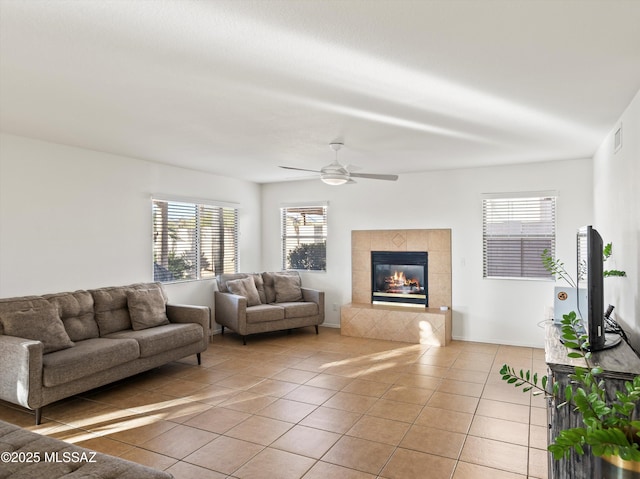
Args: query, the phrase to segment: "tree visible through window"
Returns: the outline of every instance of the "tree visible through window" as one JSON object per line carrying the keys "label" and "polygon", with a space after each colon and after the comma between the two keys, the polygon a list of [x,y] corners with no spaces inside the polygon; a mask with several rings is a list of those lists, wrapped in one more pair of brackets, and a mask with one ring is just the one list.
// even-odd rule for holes
{"label": "tree visible through window", "polygon": [[154,280],[164,282],[205,279],[211,278],[220,273],[237,272],[237,210],[233,208],[153,199],[153,254]]}
{"label": "tree visible through window", "polygon": [[281,208],[282,230],[282,247],[283,269],[326,271],[327,210],[326,204],[316,206],[297,206]]}
{"label": "tree visible through window", "polygon": [[553,279],[542,263],[541,254],[546,248],[555,258],[555,226],[556,196],[529,196],[525,194],[521,197],[483,198],[483,274],[485,278],[528,278]]}

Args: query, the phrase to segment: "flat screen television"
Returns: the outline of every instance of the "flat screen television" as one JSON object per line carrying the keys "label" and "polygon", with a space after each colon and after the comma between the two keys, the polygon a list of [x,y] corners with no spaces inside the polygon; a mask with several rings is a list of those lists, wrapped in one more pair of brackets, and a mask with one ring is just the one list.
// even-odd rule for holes
{"label": "flat screen television", "polygon": [[577,235],[577,285],[578,289],[577,302],[578,315],[581,319],[589,341],[591,351],[596,351],[615,346],[621,341],[620,335],[605,334],[604,315],[604,287],[603,264],[603,241],[598,231],[589,225],[579,228]]}

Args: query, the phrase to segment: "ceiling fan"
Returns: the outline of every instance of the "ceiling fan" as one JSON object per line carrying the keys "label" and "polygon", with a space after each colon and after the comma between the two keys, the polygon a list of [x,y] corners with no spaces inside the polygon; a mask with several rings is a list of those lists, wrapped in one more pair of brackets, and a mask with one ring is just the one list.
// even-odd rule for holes
{"label": "ceiling fan", "polygon": [[320,173],[320,178],[324,183],[335,186],[347,183],[355,183],[352,177],[374,179],[392,181],[398,180],[398,175],[379,174],[357,173],[349,170],[349,166],[344,166],[337,161],[338,152],[344,145],[341,143],[332,143],[328,146],[335,152],[335,160],[330,164],[321,168],[320,170],[315,170],[292,167],[284,166],[280,166],[280,168],[292,170],[305,171]]}

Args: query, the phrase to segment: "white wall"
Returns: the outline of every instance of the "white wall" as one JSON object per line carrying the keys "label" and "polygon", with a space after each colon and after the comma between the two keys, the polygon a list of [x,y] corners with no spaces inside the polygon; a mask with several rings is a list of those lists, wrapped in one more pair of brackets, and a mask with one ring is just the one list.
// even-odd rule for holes
{"label": "white wall", "polygon": [[263,230],[263,255],[265,269],[281,268],[279,208],[281,203],[320,201],[329,201],[328,218],[327,273],[304,273],[303,283],[326,290],[327,324],[339,326],[339,312],[333,306],[350,302],[351,295],[350,264],[350,236],[353,229],[452,228],[453,318],[453,336],[458,339],[542,347],[544,338],[543,329],[537,324],[544,319],[545,307],[553,305],[553,282],[519,280],[486,280],[482,278],[482,193],[552,190],[558,191],[557,254],[571,271],[575,270],[575,231],[580,225],[589,223],[592,218],[592,160],[575,160],[515,166],[442,171],[404,175],[395,183],[361,179],[356,185],[330,187],[317,180],[263,185],[262,204]]}
{"label": "white wall", "polygon": [[[0,297],[57,292],[153,280],[152,247],[151,194],[158,194],[218,200],[239,203],[240,245],[240,270],[259,270],[261,265],[260,246],[260,186],[252,183],[130,158],[3,134],[0,138]],[[171,302],[212,305],[211,281],[167,284],[167,292]]]}
{"label": "white wall", "polygon": [[[611,242],[613,246],[611,259],[605,264],[606,269],[617,269],[626,271],[627,278],[605,278],[605,306],[612,303],[616,308],[613,318],[621,323],[629,335],[636,351],[640,351],[640,166],[640,90],[604,141],[594,156],[594,225],[602,236],[605,243]],[[622,149],[614,153],[613,134],[621,122],[623,129]]]}

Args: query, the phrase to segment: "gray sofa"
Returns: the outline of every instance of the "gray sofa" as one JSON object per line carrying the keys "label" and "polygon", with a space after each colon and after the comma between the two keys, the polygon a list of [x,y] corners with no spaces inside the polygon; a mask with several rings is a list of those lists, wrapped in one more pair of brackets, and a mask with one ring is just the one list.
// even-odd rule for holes
{"label": "gray sofa", "polygon": [[167,297],[160,283],[139,283],[131,285],[45,295],[0,299],[0,399],[35,410],[37,425],[41,420],[42,407],[59,400],[156,367],[195,353],[200,365],[200,353],[206,350],[208,344],[210,312],[208,307],[167,304]]}
{"label": "gray sofa", "polygon": [[4,453],[2,462],[0,462],[0,478],[58,479],[63,477],[102,479],[172,479],[171,474],[153,469],[139,464],[105,454],[99,453],[52,438],[35,433],[5,422],[0,421],[0,453]]}
{"label": "gray sofa", "polygon": [[223,274],[216,277],[214,296],[215,322],[221,325],[223,335],[225,326],[241,335],[245,345],[247,335],[259,333],[313,326],[318,334],[318,326],[324,322],[325,315],[324,292],[302,287],[298,272],[265,272],[263,273],[245,273]]}

